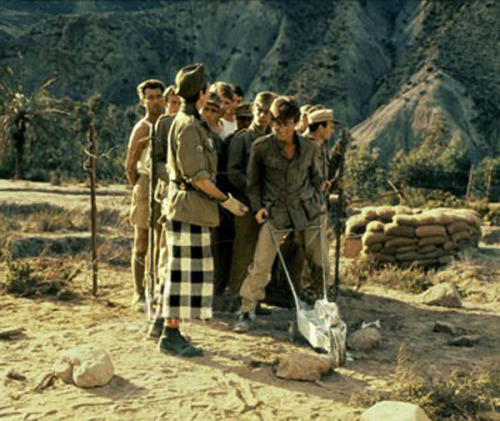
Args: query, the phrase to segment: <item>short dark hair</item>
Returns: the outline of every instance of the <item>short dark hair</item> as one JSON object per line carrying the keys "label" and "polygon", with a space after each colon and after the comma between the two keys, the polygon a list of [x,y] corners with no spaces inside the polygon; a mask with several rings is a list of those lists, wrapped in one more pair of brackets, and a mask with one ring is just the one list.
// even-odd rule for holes
{"label": "short dark hair", "polygon": [[281,96],[276,98],[272,104],[270,110],[274,121],[283,122],[291,118],[292,118],[296,124],[300,118],[300,109],[297,102],[293,97],[287,96]]}
{"label": "short dark hair", "polygon": [[165,89],[165,84],[161,81],[157,79],[149,79],[140,83],[137,87],[137,93],[140,99],[144,99],[145,90],[148,89],[160,89],[162,94],[164,93]]}
{"label": "short dark hair", "polygon": [[244,97],[244,91],[242,89],[239,85],[233,85],[233,93],[241,97]]}
{"label": "short dark hair", "polygon": [[218,81],[211,86],[210,91],[215,93],[221,97],[228,98],[226,99],[232,100],[233,96],[233,88],[228,84],[224,82]]}
{"label": "short dark hair", "polygon": [[309,127],[309,131],[312,133],[316,132],[318,128],[322,126],[322,127],[326,127],[327,125],[327,121],[321,121],[323,122],[318,122],[310,124],[308,127]]}
{"label": "short dark hair", "polygon": [[176,88],[175,84],[173,84],[169,86],[164,90],[163,95],[164,99],[168,101],[169,96],[173,94],[175,95],[175,88]]}

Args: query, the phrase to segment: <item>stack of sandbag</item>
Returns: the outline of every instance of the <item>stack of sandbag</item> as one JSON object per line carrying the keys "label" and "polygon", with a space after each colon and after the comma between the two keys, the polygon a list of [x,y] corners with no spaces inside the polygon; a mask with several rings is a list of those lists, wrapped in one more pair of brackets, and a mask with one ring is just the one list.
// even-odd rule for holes
{"label": "stack of sandbag", "polygon": [[481,233],[481,222],[476,213],[466,209],[457,209],[441,208],[429,210],[413,209],[404,206],[388,207],[365,207],[361,213],[350,218],[347,223],[346,230],[347,237],[361,237],[362,253],[372,256],[377,262],[396,263],[405,266],[416,263],[423,265],[447,264],[462,247],[477,246]]}

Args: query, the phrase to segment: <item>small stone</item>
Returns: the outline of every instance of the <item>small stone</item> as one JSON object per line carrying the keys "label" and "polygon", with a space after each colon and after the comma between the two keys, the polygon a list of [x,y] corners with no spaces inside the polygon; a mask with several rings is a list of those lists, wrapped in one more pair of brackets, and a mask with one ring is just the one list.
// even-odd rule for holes
{"label": "small stone", "polygon": [[10,379],[20,381],[25,381],[27,377],[14,370],[11,370],[7,372],[6,377]]}
{"label": "small stone", "polygon": [[425,413],[419,406],[405,402],[391,401],[382,401],[366,410],[361,416],[361,421],[430,421],[430,420]]}
{"label": "small stone", "polygon": [[472,347],[478,343],[480,341],[481,337],[478,335],[465,335],[457,337],[451,340],[448,344],[454,346],[468,347]]}
{"label": "small stone", "polygon": [[381,337],[380,333],[378,329],[374,327],[366,327],[368,328],[360,329],[349,336],[347,343],[348,347],[356,351],[366,352],[376,348],[380,345]]}
{"label": "small stone", "polygon": [[419,298],[422,303],[429,305],[435,305],[449,307],[461,307],[462,305],[461,298],[459,293],[454,285],[450,283],[446,282],[441,284],[436,285],[419,295]]}
{"label": "small stone", "polygon": [[279,359],[279,363],[275,373],[277,377],[289,380],[314,381],[319,381],[322,375],[328,373],[333,367],[333,360],[326,357],[314,356],[302,354],[292,354]]}
{"label": "small stone", "polygon": [[55,375],[67,383],[74,383],[77,387],[87,388],[105,385],[110,382],[114,374],[114,368],[111,360],[108,354],[103,350],[93,348],[89,346],[79,346],[68,351],[60,357],[58,361],[54,364],[53,371]]}
{"label": "small stone", "polygon": [[441,321],[437,321],[434,325],[433,332],[444,333],[455,335],[456,331],[456,328],[450,323]]}

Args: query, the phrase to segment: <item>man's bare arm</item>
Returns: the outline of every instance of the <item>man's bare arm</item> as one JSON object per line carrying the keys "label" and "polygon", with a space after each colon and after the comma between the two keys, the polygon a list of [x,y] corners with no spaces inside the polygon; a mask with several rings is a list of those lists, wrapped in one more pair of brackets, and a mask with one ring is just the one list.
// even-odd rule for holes
{"label": "man's bare arm", "polygon": [[137,180],[137,163],[139,160],[142,152],[148,144],[150,133],[149,126],[143,122],[138,122],[134,128],[131,135],[128,147],[126,163],[126,169],[127,179],[133,186]]}

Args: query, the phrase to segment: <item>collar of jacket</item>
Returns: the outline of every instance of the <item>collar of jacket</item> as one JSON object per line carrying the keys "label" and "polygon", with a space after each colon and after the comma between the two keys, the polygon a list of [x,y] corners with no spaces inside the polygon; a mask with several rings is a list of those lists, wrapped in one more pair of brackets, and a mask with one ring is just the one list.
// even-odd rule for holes
{"label": "collar of jacket", "polygon": [[192,115],[193,116],[199,120],[201,119],[200,115],[197,109],[196,110],[196,105],[193,103],[188,103],[184,102],[181,106],[181,111],[188,115]]}
{"label": "collar of jacket", "polygon": [[[282,156],[289,160],[291,160],[290,159],[286,153],[285,146],[285,142],[280,141],[275,135],[273,135],[274,141],[278,149]],[[298,156],[300,156],[301,148],[301,144],[300,139],[296,132],[294,132],[294,137],[293,142],[296,148],[295,153],[292,159],[293,159]]]}
{"label": "collar of jacket", "polygon": [[263,135],[268,134],[268,130],[264,131],[257,126],[254,122],[252,122],[248,129],[249,131],[253,131],[257,133],[259,135]]}

